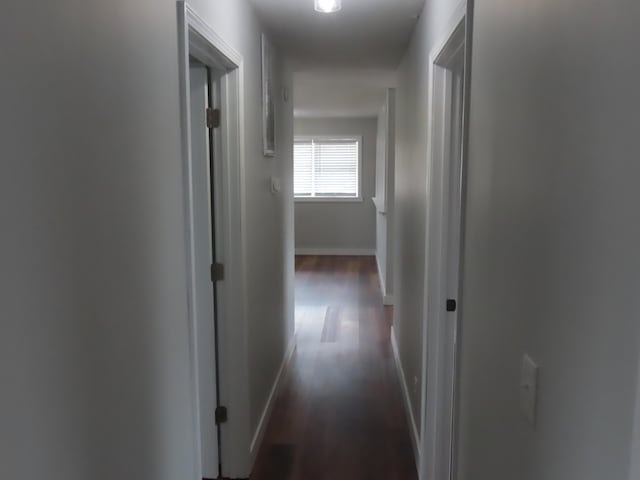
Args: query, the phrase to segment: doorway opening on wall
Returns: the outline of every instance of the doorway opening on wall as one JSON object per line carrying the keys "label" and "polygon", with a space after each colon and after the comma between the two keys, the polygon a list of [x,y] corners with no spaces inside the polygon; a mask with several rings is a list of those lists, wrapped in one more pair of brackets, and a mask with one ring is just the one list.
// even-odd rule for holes
{"label": "doorway opening on wall", "polygon": [[[301,267],[305,256],[333,256],[337,259],[351,255],[356,256],[365,252],[356,251],[350,244],[351,232],[358,229],[357,225],[342,224],[342,228],[335,228],[340,219],[349,214],[344,211],[353,211],[355,216],[362,208],[366,200],[363,196],[363,135],[349,130],[341,130],[338,125],[336,129],[313,134],[295,135],[293,156],[294,172],[294,211],[297,220],[295,246],[297,277],[299,281],[302,275],[313,276],[313,270],[308,270],[306,274]],[[305,282],[297,281],[295,296],[295,323],[297,332],[304,318],[305,300]],[[315,120],[311,123],[326,128],[325,124],[332,125],[330,121]]]}
{"label": "doorway opening on wall", "polygon": [[[383,198],[376,181],[378,163],[383,167],[389,143],[377,141],[379,136],[387,137],[388,88],[376,87],[371,109],[364,115],[300,115],[294,119],[293,183],[295,224],[295,297],[296,351],[287,364],[251,479],[268,480],[283,478],[332,478],[417,480],[417,471],[410,429],[405,419],[403,398],[390,339],[392,309],[385,301],[376,254],[376,216],[379,208],[387,212],[373,197]],[[384,117],[384,131],[380,132],[380,117]]]}
{"label": "doorway opening on wall", "polygon": [[239,478],[248,476],[249,459],[244,432],[248,431],[248,406],[246,400],[246,352],[245,348],[243,255],[244,233],[241,205],[243,156],[241,142],[243,128],[242,115],[242,56],[230,47],[184,2],[177,2],[178,24],[183,173],[185,188],[185,207],[189,294],[189,314],[191,362],[191,386],[195,453],[194,468],[197,478],[212,479],[222,477]]}
{"label": "doorway opening on wall", "polygon": [[191,173],[192,249],[193,285],[192,293],[195,323],[194,329],[198,395],[197,399],[199,422],[202,478],[216,479],[221,469],[220,440],[220,426],[216,421],[216,412],[221,405],[219,394],[218,356],[217,279],[212,277],[213,267],[217,263],[215,218],[216,208],[216,159],[221,155],[221,149],[218,125],[211,121],[211,112],[220,109],[219,79],[222,72],[213,69],[190,56],[189,70]]}
{"label": "doorway opening on wall", "polygon": [[467,33],[465,6],[454,18],[446,35],[430,56],[430,104],[428,178],[429,192],[427,222],[425,280],[425,315],[423,345],[423,389],[420,466],[421,478],[430,480],[455,478],[456,442],[455,438],[457,365],[460,323],[460,277],[463,235],[462,231],[467,105],[468,65]]}

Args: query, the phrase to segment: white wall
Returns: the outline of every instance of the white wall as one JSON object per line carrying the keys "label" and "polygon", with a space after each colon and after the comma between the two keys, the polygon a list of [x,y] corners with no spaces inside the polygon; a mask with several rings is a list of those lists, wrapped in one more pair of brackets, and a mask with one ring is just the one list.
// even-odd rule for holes
{"label": "white wall", "polygon": [[295,215],[293,197],[293,147],[294,123],[292,95],[294,86],[292,69],[290,64],[285,60],[283,71],[284,80],[280,82],[289,89],[288,103],[284,105],[280,118],[278,136],[282,155],[286,155],[282,161],[282,173],[281,177],[282,195],[282,200],[284,204],[284,230],[282,234],[284,242],[283,248],[284,262],[284,310],[285,319],[284,328],[285,344],[288,348],[295,339],[295,225],[294,221]]}
{"label": "white wall", "polygon": [[427,206],[427,179],[428,87],[428,60],[430,51],[443,34],[443,30],[456,8],[455,0],[428,0],[412,37],[408,50],[399,68],[399,85],[397,89],[397,115],[396,138],[394,234],[395,245],[394,328],[402,367],[408,384],[410,400],[417,428],[421,421],[421,383],[423,300],[424,292],[425,237]]}
{"label": "white wall", "polygon": [[378,122],[376,150],[376,186],[375,190],[376,204],[376,257],[382,285],[382,291],[385,303],[391,304],[393,296],[393,276],[394,272],[393,233],[394,192],[395,172],[395,89],[388,89],[386,95],[384,103],[381,107],[378,117]]}
{"label": "white wall", "polygon": [[[2,428],[0,432],[0,477],[20,480],[45,475],[52,480],[133,478],[164,480],[195,479],[194,432],[190,378],[182,167],[180,134],[176,4],[171,0],[60,2],[14,3],[7,5],[0,20],[3,72],[0,78],[0,218],[4,227],[0,242],[0,363]],[[289,261],[284,269],[283,237],[291,234],[291,213],[285,214],[286,196],[272,197],[266,179],[274,173],[286,178],[290,173],[288,152],[273,160],[261,155],[260,116],[260,29],[246,1],[192,1],[196,9],[245,58],[246,116],[245,208],[247,213],[248,323],[251,333],[257,329],[265,348],[251,350],[250,365],[262,364],[262,381],[251,375],[252,425],[284,354],[285,336],[292,333],[292,305],[285,309],[284,279],[294,274]],[[283,153],[290,148],[282,137]],[[256,344],[257,333],[248,342]]]}
{"label": "white wall", "polygon": [[640,477],[640,368],[638,374],[636,400],[634,426],[633,437],[631,447],[631,458],[630,465],[629,480],[634,480]]}
{"label": "white wall", "polygon": [[[637,402],[640,299],[636,293],[640,278],[637,180],[640,174],[637,122],[640,62],[629,54],[629,45],[636,43],[640,6],[632,0],[616,0],[603,8],[597,2],[525,0],[476,2],[473,51],[464,289],[461,311],[463,317],[459,479],[475,480],[516,478],[524,480],[638,478],[630,468],[634,412]],[[453,1],[428,0],[400,71],[396,196],[398,268],[396,290],[396,330],[403,366],[409,379],[418,370],[424,245],[426,128],[428,56],[451,12]],[[539,415],[536,429],[530,428],[519,412],[520,361],[526,351],[540,364]]]}
{"label": "white wall", "polygon": [[[274,159],[255,158],[255,163],[247,166],[247,171],[256,168],[254,182],[247,190],[251,190],[252,213],[248,215],[249,264],[251,269],[248,273],[250,298],[246,305],[250,325],[248,350],[249,354],[251,414],[251,433],[254,434],[286,351],[293,337],[294,327],[293,300],[294,262],[293,237],[293,102],[283,103],[282,86],[286,85],[290,90],[292,77],[290,69],[279,59],[279,73],[274,72],[274,89],[276,93],[277,145],[278,157]],[[270,175],[278,177],[283,192],[275,196],[270,193]]]}
{"label": "white wall", "polygon": [[[637,43],[640,5],[632,0],[614,0],[603,7],[598,2],[525,0],[476,2],[472,77],[468,184],[466,269],[464,281],[461,433],[463,441],[462,478],[574,479],[627,479],[638,368],[640,258],[637,253],[640,237],[638,180],[640,173],[637,113],[640,107],[637,87],[640,81],[640,62],[637,56],[629,56],[629,46]],[[540,364],[539,417],[535,431],[523,421],[518,410],[519,364],[524,351]]]}
{"label": "white wall", "polygon": [[334,252],[350,251],[375,253],[376,237],[375,209],[372,200],[375,190],[376,136],[377,122],[376,118],[355,118],[351,119],[333,118],[295,118],[294,130],[296,135],[353,135],[362,136],[362,202],[295,202],[295,246],[298,251],[318,250]]}

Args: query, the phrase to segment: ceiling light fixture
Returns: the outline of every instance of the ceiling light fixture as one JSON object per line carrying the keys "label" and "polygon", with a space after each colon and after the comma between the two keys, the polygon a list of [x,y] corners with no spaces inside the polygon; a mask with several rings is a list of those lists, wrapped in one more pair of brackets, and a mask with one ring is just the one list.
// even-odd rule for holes
{"label": "ceiling light fixture", "polygon": [[341,10],[341,0],[314,0],[314,4],[316,12],[327,13],[333,13]]}

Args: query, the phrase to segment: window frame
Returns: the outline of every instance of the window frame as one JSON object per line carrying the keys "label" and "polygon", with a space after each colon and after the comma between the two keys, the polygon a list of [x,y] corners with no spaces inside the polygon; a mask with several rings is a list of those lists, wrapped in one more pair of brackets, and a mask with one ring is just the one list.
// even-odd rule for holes
{"label": "window frame", "polygon": [[[352,203],[363,202],[362,182],[363,174],[363,139],[362,135],[356,135],[337,134],[333,135],[294,135],[294,146],[296,141],[307,141],[312,140],[316,141],[331,140],[348,140],[357,141],[358,145],[358,173],[357,177],[358,197],[299,197],[294,195],[294,202],[298,203]],[[294,183],[295,181],[295,153],[293,157],[294,173]]]}

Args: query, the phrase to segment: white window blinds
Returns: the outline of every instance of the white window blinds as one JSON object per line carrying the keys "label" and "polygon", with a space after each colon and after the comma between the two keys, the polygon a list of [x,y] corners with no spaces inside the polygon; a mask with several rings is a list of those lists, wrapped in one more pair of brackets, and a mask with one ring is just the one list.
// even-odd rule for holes
{"label": "white window blinds", "polygon": [[359,198],[359,138],[307,138],[294,140],[294,196],[300,198]]}

